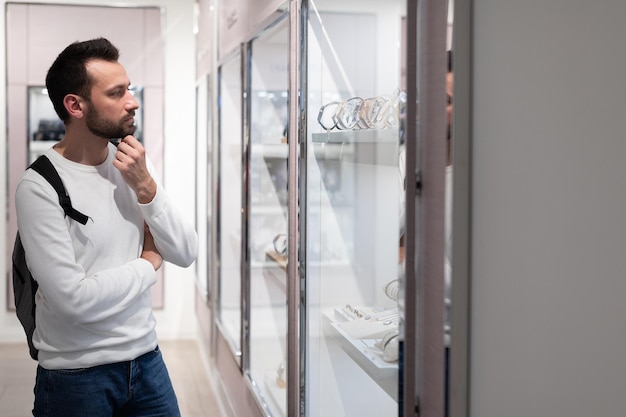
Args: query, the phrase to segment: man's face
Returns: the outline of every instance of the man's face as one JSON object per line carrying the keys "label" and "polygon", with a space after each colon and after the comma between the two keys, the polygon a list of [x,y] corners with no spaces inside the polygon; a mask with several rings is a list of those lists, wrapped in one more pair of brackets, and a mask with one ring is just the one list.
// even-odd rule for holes
{"label": "man's face", "polygon": [[87,69],[94,83],[91,89],[91,97],[87,101],[88,106],[85,111],[86,125],[93,134],[105,139],[120,138],[133,134],[135,130],[134,117],[135,111],[140,106],[128,89],[130,85],[129,79],[123,66],[119,63],[100,60],[92,60],[87,65]]}

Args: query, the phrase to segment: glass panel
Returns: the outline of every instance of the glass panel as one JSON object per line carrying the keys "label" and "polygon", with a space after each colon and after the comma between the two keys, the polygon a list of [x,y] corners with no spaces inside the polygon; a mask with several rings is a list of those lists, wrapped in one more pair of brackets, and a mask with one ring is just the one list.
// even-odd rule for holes
{"label": "glass panel", "polygon": [[445,244],[444,249],[444,324],[445,374],[445,416],[449,415],[451,385],[450,380],[450,346],[452,329],[451,324],[452,298],[452,275],[453,255],[452,251],[453,233],[452,225],[453,189],[453,169],[452,165],[453,157],[453,134],[452,127],[454,92],[454,83],[452,39],[454,20],[454,0],[448,0],[447,7],[447,38],[446,42],[447,58],[446,84],[447,104],[446,108],[447,118],[445,189],[445,206],[444,229]]}
{"label": "glass panel", "polygon": [[243,97],[241,65],[241,54],[237,53],[234,57],[220,67],[219,98],[219,234],[219,293],[217,298],[219,303],[219,321],[236,354],[239,355],[241,350],[241,324],[242,320],[241,301],[241,270],[242,252],[241,231],[242,219],[241,215],[242,201],[242,166],[243,144],[242,127],[243,123],[242,104]]}
{"label": "glass panel", "polygon": [[212,222],[211,214],[212,192],[212,150],[209,132],[211,131],[211,95],[209,89],[210,76],[206,75],[199,79],[196,89],[196,167],[197,189],[196,229],[200,240],[206,242],[207,248],[204,253],[200,252],[196,263],[196,272],[198,289],[203,295],[205,300],[209,300],[210,280],[211,250],[212,246],[209,241],[209,232]]}
{"label": "glass panel", "polygon": [[287,327],[286,304],[286,263],[287,205],[287,163],[288,77],[288,20],[284,19],[253,41],[251,49],[250,128],[249,207],[250,295],[250,375],[272,416],[286,416],[286,337]]}
{"label": "glass panel", "polygon": [[402,83],[401,47],[405,0],[367,2],[348,0],[321,0],[310,2],[307,30],[307,108],[306,213],[306,358],[306,416],[398,416],[398,388],[399,278],[403,272],[401,238],[404,232],[404,152],[402,144],[401,111],[405,102]]}

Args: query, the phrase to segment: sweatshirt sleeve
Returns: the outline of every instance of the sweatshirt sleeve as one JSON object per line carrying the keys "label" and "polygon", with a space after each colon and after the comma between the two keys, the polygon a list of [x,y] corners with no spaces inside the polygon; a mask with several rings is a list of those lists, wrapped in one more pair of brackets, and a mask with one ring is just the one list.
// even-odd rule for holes
{"label": "sweatshirt sleeve", "polygon": [[16,195],[17,225],[26,254],[27,264],[40,289],[38,296],[52,309],[71,323],[80,324],[97,322],[118,314],[128,308],[156,282],[156,274],[150,263],[143,259],[137,258],[119,266],[87,275],[84,268],[77,263],[70,233],[70,228],[83,226],[66,217],[59,204],[57,195],[53,188],[42,179],[31,177],[27,174],[17,187]]}
{"label": "sweatshirt sleeve", "polygon": [[198,240],[196,231],[193,227],[178,211],[174,206],[160,184],[157,181],[157,192],[153,200],[147,204],[139,204],[145,219],[154,238],[155,244],[160,253],[166,261],[182,267],[188,267],[194,262],[197,256],[198,246]]}

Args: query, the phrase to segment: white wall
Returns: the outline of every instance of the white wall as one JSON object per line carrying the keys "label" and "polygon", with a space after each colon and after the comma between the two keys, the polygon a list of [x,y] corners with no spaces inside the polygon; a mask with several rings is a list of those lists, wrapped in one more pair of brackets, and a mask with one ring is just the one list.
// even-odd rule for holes
{"label": "white wall", "polygon": [[473,417],[545,417],[623,416],[626,381],[626,234],[626,141],[624,136],[626,40],[626,1],[544,0],[505,2],[498,0],[473,0],[473,130],[472,182],[470,412]]}
{"label": "white wall", "polygon": [[[164,11],[163,33],[165,46],[165,76],[164,167],[164,185],[185,216],[192,220],[195,215],[195,170],[194,165],[195,137],[195,44],[193,29],[193,14],[194,0],[135,0],[122,2],[119,6],[153,6],[162,7]],[[164,309],[156,312],[158,323],[158,332],[161,338],[195,337],[197,329],[194,308],[195,267],[184,269],[167,264],[165,268],[165,291]],[[4,277],[0,281],[0,342],[24,340],[23,333],[14,313],[6,310],[6,283]],[[5,9],[6,1],[2,1],[0,20],[0,114],[6,114]],[[0,116],[0,184],[6,184],[6,119]],[[63,4],[111,6],[119,3],[100,1],[63,0]],[[0,222],[0,236],[6,236],[6,222]],[[6,270],[8,259],[0,258],[0,271]],[[4,214],[6,194],[0,192],[1,206]],[[5,240],[0,238],[0,253],[6,253]],[[36,3],[54,4],[60,2],[41,0]]]}

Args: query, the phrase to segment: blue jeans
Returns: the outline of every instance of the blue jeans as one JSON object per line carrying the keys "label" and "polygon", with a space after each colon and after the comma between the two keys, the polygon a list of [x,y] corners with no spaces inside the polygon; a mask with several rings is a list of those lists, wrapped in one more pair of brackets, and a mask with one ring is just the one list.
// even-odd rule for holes
{"label": "blue jeans", "polygon": [[160,351],[158,347],[134,360],[86,368],[66,370],[48,370],[39,366],[34,390],[35,398],[33,416],[40,417],[180,417],[177,399],[172,386],[171,381]]}

